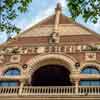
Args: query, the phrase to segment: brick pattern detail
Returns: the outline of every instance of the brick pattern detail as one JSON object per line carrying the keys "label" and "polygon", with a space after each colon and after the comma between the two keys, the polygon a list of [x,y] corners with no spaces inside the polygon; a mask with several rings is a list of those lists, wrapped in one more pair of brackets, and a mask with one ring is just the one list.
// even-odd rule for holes
{"label": "brick pattern detail", "polygon": [[[89,35],[80,35],[78,36],[76,35],[72,36],[62,36],[61,35],[60,40],[61,45],[62,43],[71,44],[81,44],[79,45],[83,44],[87,44],[98,43],[100,40],[100,38],[95,36]],[[29,44],[27,45],[38,44],[48,44],[49,42],[49,37],[22,37],[24,38],[19,38],[15,40],[13,40],[10,44],[9,42],[9,46],[16,46],[14,45],[18,46],[22,46],[25,45]]]}

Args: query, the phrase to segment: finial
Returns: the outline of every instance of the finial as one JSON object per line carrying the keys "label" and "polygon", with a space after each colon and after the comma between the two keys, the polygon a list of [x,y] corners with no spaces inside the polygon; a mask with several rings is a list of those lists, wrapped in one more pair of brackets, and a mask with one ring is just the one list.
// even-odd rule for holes
{"label": "finial", "polygon": [[58,30],[60,18],[61,12],[61,4],[59,0],[57,0],[57,5],[55,9],[55,18],[54,29],[50,36],[50,38],[49,42],[52,43],[59,43],[60,41],[59,30]]}
{"label": "finial", "polygon": [[60,0],[57,0],[57,5],[55,9],[57,12],[57,10],[61,10],[61,5]]}

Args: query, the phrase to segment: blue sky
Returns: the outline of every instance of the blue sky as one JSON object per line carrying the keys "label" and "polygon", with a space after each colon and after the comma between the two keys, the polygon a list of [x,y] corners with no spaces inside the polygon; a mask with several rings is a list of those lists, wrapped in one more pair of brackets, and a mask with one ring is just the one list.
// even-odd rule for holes
{"label": "blue sky", "polygon": [[[49,16],[50,14],[51,16],[54,12],[54,8],[56,7],[57,0],[33,0],[31,4],[30,4],[27,12],[18,16],[16,20],[15,19],[13,23],[17,23],[15,24],[22,29],[22,31],[26,30],[27,29],[36,23]],[[94,23],[89,22],[86,24],[80,16],[77,20],[78,22],[84,25],[89,28],[90,28],[98,33],[100,33],[100,19],[97,24],[92,24]],[[67,7],[66,6],[66,0],[58,0],[61,4],[63,9],[63,13],[68,16],[70,15],[70,14]],[[2,35],[0,31],[0,44],[5,42],[7,40],[7,36],[6,33],[2,33]]]}

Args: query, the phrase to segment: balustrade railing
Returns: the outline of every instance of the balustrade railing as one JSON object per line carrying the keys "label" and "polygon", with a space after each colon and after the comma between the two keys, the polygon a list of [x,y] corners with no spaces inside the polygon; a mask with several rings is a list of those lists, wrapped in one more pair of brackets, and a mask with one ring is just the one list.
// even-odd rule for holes
{"label": "balustrade railing", "polygon": [[22,91],[22,95],[34,95],[32,94],[37,95],[67,95],[65,94],[70,95],[74,95],[75,93],[75,87],[23,87]]}
{"label": "balustrade railing", "polygon": [[19,92],[20,88],[18,87],[0,87],[0,96],[4,95],[2,96],[11,95],[17,95]]}
{"label": "balustrade railing", "polygon": [[100,95],[100,86],[98,86],[92,87],[94,86],[89,87],[83,86],[79,86],[78,89],[78,94],[85,95]]}
{"label": "balustrade railing", "polygon": [[77,90],[78,90],[76,93],[76,87],[74,86],[65,86],[67,87],[63,86],[65,87],[61,86],[63,87],[58,86],[52,87],[39,87],[35,86],[37,87],[26,86],[21,88],[19,87],[0,87],[0,96],[11,96],[20,95],[25,96],[40,95],[87,95],[85,96],[90,95],[96,95],[100,96],[100,86],[91,87],[93,86],[89,87],[90,86],[86,87],[88,86],[79,86]]}

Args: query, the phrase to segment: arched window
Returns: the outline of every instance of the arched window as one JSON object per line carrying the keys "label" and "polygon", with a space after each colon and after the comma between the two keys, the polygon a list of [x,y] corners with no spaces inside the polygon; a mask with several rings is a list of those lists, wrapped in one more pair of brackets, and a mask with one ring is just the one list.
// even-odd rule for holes
{"label": "arched window", "polygon": [[[94,80],[90,79],[86,80],[88,79],[84,80],[86,79],[80,81],[80,83],[81,86],[100,86],[100,80]],[[96,69],[95,67],[89,66],[88,67],[82,70],[81,73],[82,74],[100,74],[100,70]]]}
{"label": "arched window", "polygon": [[100,71],[97,69],[93,67],[90,66],[86,68],[81,71],[82,74],[100,74]]}
{"label": "arched window", "polygon": [[[2,75],[11,76],[17,76],[21,74],[19,69],[17,68],[12,68],[7,70],[6,70],[4,74]],[[6,80],[8,81],[0,81],[0,86],[18,86],[19,85],[19,81],[12,81],[14,80],[10,81]]]}
{"label": "arched window", "polygon": [[15,76],[20,75],[20,70],[16,68],[10,68],[12,69],[8,69],[4,74],[4,75],[11,76]]}
{"label": "arched window", "polygon": [[17,81],[0,81],[0,86],[5,86],[3,87],[8,86],[19,86],[19,83],[21,82]]}

